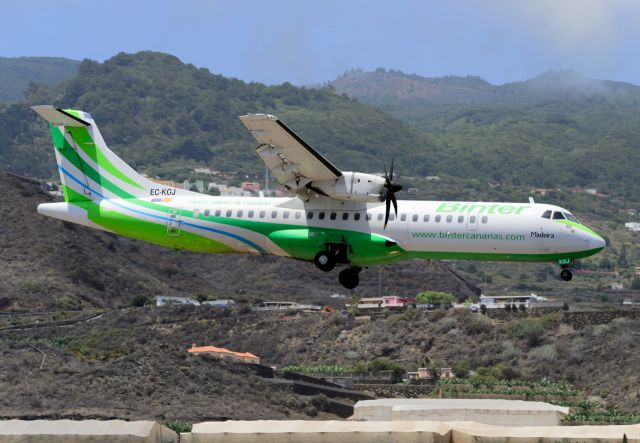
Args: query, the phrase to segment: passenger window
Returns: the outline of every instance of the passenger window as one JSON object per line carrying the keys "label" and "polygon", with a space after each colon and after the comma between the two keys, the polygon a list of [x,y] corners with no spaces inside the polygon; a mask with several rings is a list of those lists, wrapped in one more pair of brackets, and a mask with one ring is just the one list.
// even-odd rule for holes
{"label": "passenger window", "polygon": [[407,219],[407,214],[401,214],[400,220],[403,222],[405,222]]}
{"label": "passenger window", "polygon": [[459,215],[458,218],[458,223],[463,223],[464,221],[464,217],[463,215]]}
{"label": "passenger window", "polygon": [[295,214],[295,219],[300,219],[301,217],[301,213],[300,211],[296,211]]}
{"label": "passenger window", "polygon": [[311,220],[312,218],[313,220],[313,212],[311,211],[310,210],[307,214],[307,219]]}
{"label": "passenger window", "polygon": [[469,217],[469,223],[473,224],[477,222],[476,221],[477,217],[474,215],[473,215]]}
{"label": "passenger window", "polygon": [[318,216],[319,219],[322,220],[325,218],[325,214],[324,212],[320,212]]}
{"label": "passenger window", "polygon": [[200,210],[198,209],[194,209],[192,213],[193,217],[198,217],[200,212]]}
{"label": "passenger window", "polygon": [[353,217],[355,221],[359,221],[360,219],[360,213],[354,213],[354,216]]}
{"label": "passenger window", "polygon": [[447,223],[451,223],[453,219],[453,216],[451,215],[447,215],[446,220]]}
{"label": "passenger window", "polygon": [[413,214],[412,216],[412,220],[413,222],[417,222],[418,220],[418,216],[417,214]]}
{"label": "passenger window", "polygon": [[423,222],[429,222],[430,216],[427,214],[425,214],[423,218]]}
{"label": "passenger window", "polygon": [[389,221],[393,222],[395,219],[395,214],[390,214],[389,219]]}
{"label": "passenger window", "polygon": [[266,215],[266,211],[260,211],[259,216],[259,218],[265,218]]}
{"label": "passenger window", "polygon": [[204,216],[207,217],[211,216],[210,215],[210,210],[208,209],[207,208],[204,212]]}
{"label": "passenger window", "polygon": [[372,219],[372,214],[368,213],[366,215],[366,220],[369,221]]}
{"label": "passenger window", "polygon": [[378,221],[382,221],[384,216],[381,212],[379,215],[378,213],[377,219]]}
{"label": "passenger window", "polygon": [[562,213],[557,211],[558,212],[554,212],[553,217],[553,219],[565,219],[565,218]]}
{"label": "passenger window", "polygon": [[284,211],[283,216],[284,219],[288,219],[289,217],[289,211]]}
{"label": "passenger window", "polygon": [[483,216],[481,219],[481,221],[484,225],[485,224],[488,222],[488,218],[487,216]]}
{"label": "passenger window", "polygon": [[338,215],[334,212],[331,212],[330,214],[330,218],[331,220],[335,220],[337,216]]}
{"label": "passenger window", "polygon": [[220,217],[221,215],[221,210],[217,210],[216,209],[215,214],[216,217]]}
{"label": "passenger window", "polygon": [[240,218],[241,218],[243,214],[243,210],[238,210],[237,213],[237,217]]}
{"label": "passenger window", "polygon": [[551,217],[552,212],[551,210],[547,210],[543,213],[542,218],[550,219]]}
{"label": "passenger window", "polygon": [[232,212],[231,210],[227,210],[226,213],[226,217],[230,217],[232,216]]}
{"label": "passenger window", "polygon": [[271,218],[276,218],[277,216],[277,211],[272,211],[271,214]]}
{"label": "passenger window", "polygon": [[342,220],[348,220],[349,214],[348,212],[344,212],[342,215]]}
{"label": "passenger window", "polygon": [[254,213],[256,213],[252,210],[251,210],[249,211],[248,212],[248,216],[249,218],[253,218],[254,217]]}
{"label": "passenger window", "polygon": [[441,215],[436,215],[435,218],[435,222],[439,223],[440,221],[441,223]]}

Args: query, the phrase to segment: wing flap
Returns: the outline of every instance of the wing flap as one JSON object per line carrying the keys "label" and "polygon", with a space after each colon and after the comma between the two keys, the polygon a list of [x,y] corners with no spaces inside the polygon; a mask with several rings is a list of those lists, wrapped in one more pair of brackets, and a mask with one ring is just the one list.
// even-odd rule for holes
{"label": "wing flap", "polygon": [[282,185],[294,180],[299,181],[302,177],[312,181],[329,180],[336,179],[342,176],[342,172],[315,150],[276,117],[271,115],[261,114],[250,114],[239,117],[243,123],[260,144],[256,151],[275,177]]}

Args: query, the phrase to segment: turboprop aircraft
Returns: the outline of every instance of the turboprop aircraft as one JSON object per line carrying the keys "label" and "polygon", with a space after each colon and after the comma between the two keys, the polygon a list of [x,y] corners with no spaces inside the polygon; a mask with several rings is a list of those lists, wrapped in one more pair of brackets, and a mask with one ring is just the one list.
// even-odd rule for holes
{"label": "turboprop aircraft", "polygon": [[210,253],[239,253],[283,256],[311,262],[327,273],[340,264],[339,282],[347,289],[358,286],[360,270],[370,266],[414,258],[435,259],[555,262],[562,266],[561,279],[571,281],[573,260],[595,254],[605,247],[604,239],[581,223],[567,210],[557,206],[535,203],[501,203],[434,201],[397,201],[395,194],[403,188],[394,181],[393,163],[384,177],[363,173],[341,171],[274,116],[262,114],[243,115],[239,118],[258,141],[257,153],[278,181],[296,196],[280,198],[250,197],[216,197],[158,184],[138,174],[107,147],[91,115],[82,111],[43,105],[32,108],[49,123],[65,201],[38,205],[40,214],[176,249]]}

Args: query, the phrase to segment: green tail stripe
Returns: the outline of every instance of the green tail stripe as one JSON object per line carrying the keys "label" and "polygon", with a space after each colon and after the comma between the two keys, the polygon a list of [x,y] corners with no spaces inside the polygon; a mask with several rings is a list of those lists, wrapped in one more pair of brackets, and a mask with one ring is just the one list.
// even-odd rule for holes
{"label": "green tail stripe", "polygon": [[97,146],[85,127],[68,127],[67,130],[76,144],[101,168],[103,168],[112,175],[129,184],[140,189],[144,189],[144,187],[134,181],[114,166],[111,162]]}

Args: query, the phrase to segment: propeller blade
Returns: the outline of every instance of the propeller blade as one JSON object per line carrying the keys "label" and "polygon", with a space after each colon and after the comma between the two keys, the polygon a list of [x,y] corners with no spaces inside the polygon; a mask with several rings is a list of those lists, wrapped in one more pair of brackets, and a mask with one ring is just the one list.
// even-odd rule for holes
{"label": "propeller blade", "polygon": [[392,159],[390,169],[389,177],[389,181],[392,182],[393,180],[394,164],[395,156],[393,156]]}
{"label": "propeller blade", "polygon": [[397,207],[397,203],[395,195],[395,193],[391,193],[390,197],[391,201],[393,204],[394,209],[396,217],[397,217],[398,208]]}
{"label": "propeller blade", "polygon": [[382,229],[386,229],[388,222],[388,221],[390,214],[390,205],[391,203],[389,198],[386,198],[385,200],[386,208],[385,215],[384,228]]}
{"label": "propeller blade", "polygon": [[386,165],[382,165],[384,166],[385,182],[388,183],[389,181]]}

